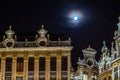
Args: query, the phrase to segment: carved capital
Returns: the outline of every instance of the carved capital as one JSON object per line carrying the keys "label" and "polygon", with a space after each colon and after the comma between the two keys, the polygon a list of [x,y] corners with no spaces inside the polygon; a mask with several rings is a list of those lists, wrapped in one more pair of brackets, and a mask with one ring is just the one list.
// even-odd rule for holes
{"label": "carved capital", "polygon": [[24,59],[25,61],[28,60],[28,52],[24,52]]}
{"label": "carved capital", "polygon": [[16,61],[17,59],[17,57],[11,57],[13,58],[11,59]]}
{"label": "carved capital", "polygon": [[36,60],[39,60],[39,56],[34,56],[35,61]]}
{"label": "carved capital", "polygon": [[6,59],[6,57],[1,57],[1,61],[5,61]]}
{"label": "carved capital", "polygon": [[46,55],[46,60],[50,60],[50,55]]}
{"label": "carved capital", "polygon": [[61,60],[61,55],[57,55],[56,59],[57,57],[57,60]]}

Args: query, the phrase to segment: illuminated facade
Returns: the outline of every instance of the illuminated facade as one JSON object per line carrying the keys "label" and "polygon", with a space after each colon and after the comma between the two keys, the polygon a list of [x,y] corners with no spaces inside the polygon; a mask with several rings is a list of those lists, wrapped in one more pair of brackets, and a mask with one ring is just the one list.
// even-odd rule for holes
{"label": "illuminated facade", "polygon": [[106,47],[105,41],[103,41],[103,45],[102,50],[101,49],[102,54],[101,58],[99,62],[99,76],[100,80],[111,80],[112,76],[111,78],[112,73],[111,62],[111,60],[112,60],[110,56],[110,50],[109,52],[107,45]]}
{"label": "illuminated facade", "polygon": [[71,72],[71,80],[98,80],[98,73],[99,75],[98,67],[98,63],[95,59],[96,50],[95,50],[91,48],[90,49],[90,45],[89,47],[83,50],[82,51],[84,55],[84,59],[82,61],[79,56],[78,61],[77,63],[78,65],[76,72],[75,70],[74,72],[72,68]]}
{"label": "illuminated facade", "polygon": [[114,42],[112,42],[111,51],[109,50],[108,49],[105,44],[105,42],[103,47],[102,50],[102,54],[101,58],[99,62],[99,72],[100,72],[99,76],[100,80],[120,80],[120,16],[119,19],[118,17],[119,21],[117,25],[118,26],[118,30],[116,32],[115,30],[114,37]]}
{"label": "illuminated facade", "polygon": [[11,27],[5,32],[5,36],[3,36],[3,40],[0,44],[0,80],[70,80],[70,58],[72,47],[70,37],[68,40],[62,41],[61,42],[60,38],[56,41],[51,41],[49,35],[45,35],[47,34],[47,30],[45,30],[43,25],[42,24],[42,29],[38,30],[38,36],[37,34],[34,41],[29,41],[29,39],[25,39],[25,41],[21,42],[17,40],[17,36],[16,36],[14,31],[10,29],[12,28]]}

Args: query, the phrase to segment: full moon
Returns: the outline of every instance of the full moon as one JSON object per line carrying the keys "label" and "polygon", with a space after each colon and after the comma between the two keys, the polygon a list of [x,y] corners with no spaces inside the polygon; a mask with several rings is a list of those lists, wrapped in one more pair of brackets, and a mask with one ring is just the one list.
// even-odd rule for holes
{"label": "full moon", "polygon": [[73,10],[69,12],[68,16],[67,16],[71,23],[75,23],[75,24],[80,22],[83,17],[83,15],[81,11],[77,10]]}
{"label": "full moon", "polygon": [[79,19],[78,18],[76,15],[74,18],[75,21]]}

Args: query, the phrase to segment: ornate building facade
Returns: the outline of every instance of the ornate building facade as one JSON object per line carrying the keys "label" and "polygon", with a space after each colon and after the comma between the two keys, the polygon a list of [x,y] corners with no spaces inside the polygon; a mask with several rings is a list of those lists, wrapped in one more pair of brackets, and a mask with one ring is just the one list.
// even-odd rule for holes
{"label": "ornate building facade", "polygon": [[102,50],[102,54],[101,58],[99,62],[99,72],[100,72],[99,76],[100,80],[120,80],[120,16],[119,19],[118,17],[119,21],[117,25],[118,26],[118,30],[116,32],[115,30],[114,37],[114,41],[113,41],[111,46],[111,50],[108,50],[108,49],[105,44],[105,42],[103,47]]}
{"label": "ornate building facade", "polygon": [[[99,76],[100,80],[111,80],[112,77],[111,76],[112,74],[111,63],[110,50],[109,52],[107,45],[106,47],[105,41],[103,41],[103,45],[102,50],[101,49],[102,54],[101,58],[99,62]],[[112,44],[113,46],[113,43]]]}
{"label": "ornate building facade", "polygon": [[0,44],[0,80],[70,80],[70,58],[72,47],[70,37],[68,40],[62,41],[59,39],[56,41],[51,41],[49,35],[47,35],[47,30],[44,29],[44,25],[42,25],[42,29],[38,30],[38,36],[37,34],[34,41],[27,41],[30,39],[25,39],[25,41],[18,41],[14,31],[10,29],[12,28],[11,27],[5,32],[5,36],[3,36],[3,40]]}
{"label": "ornate building facade", "polygon": [[78,63],[77,61],[78,66],[76,71],[73,71],[73,68],[71,71],[71,80],[98,80],[99,77],[98,76],[99,72],[98,67],[98,63],[95,59],[95,55],[97,51],[92,48],[89,46],[89,47],[83,50],[82,51],[84,55],[84,59],[82,61],[79,56],[78,58]]}

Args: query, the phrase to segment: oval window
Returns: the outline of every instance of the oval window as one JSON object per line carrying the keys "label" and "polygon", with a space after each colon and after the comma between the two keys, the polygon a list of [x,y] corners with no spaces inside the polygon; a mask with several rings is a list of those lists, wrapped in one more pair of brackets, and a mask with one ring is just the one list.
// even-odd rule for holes
{"label": "oval window", "polygon": [[46,42],[45,44],[45,41],[40,41],[39,46],[45,46]]}
{"label": "oval window", "polygon": [[8,47],[12,47],[13,43],[11,42],[7,42],[6,46]]}

